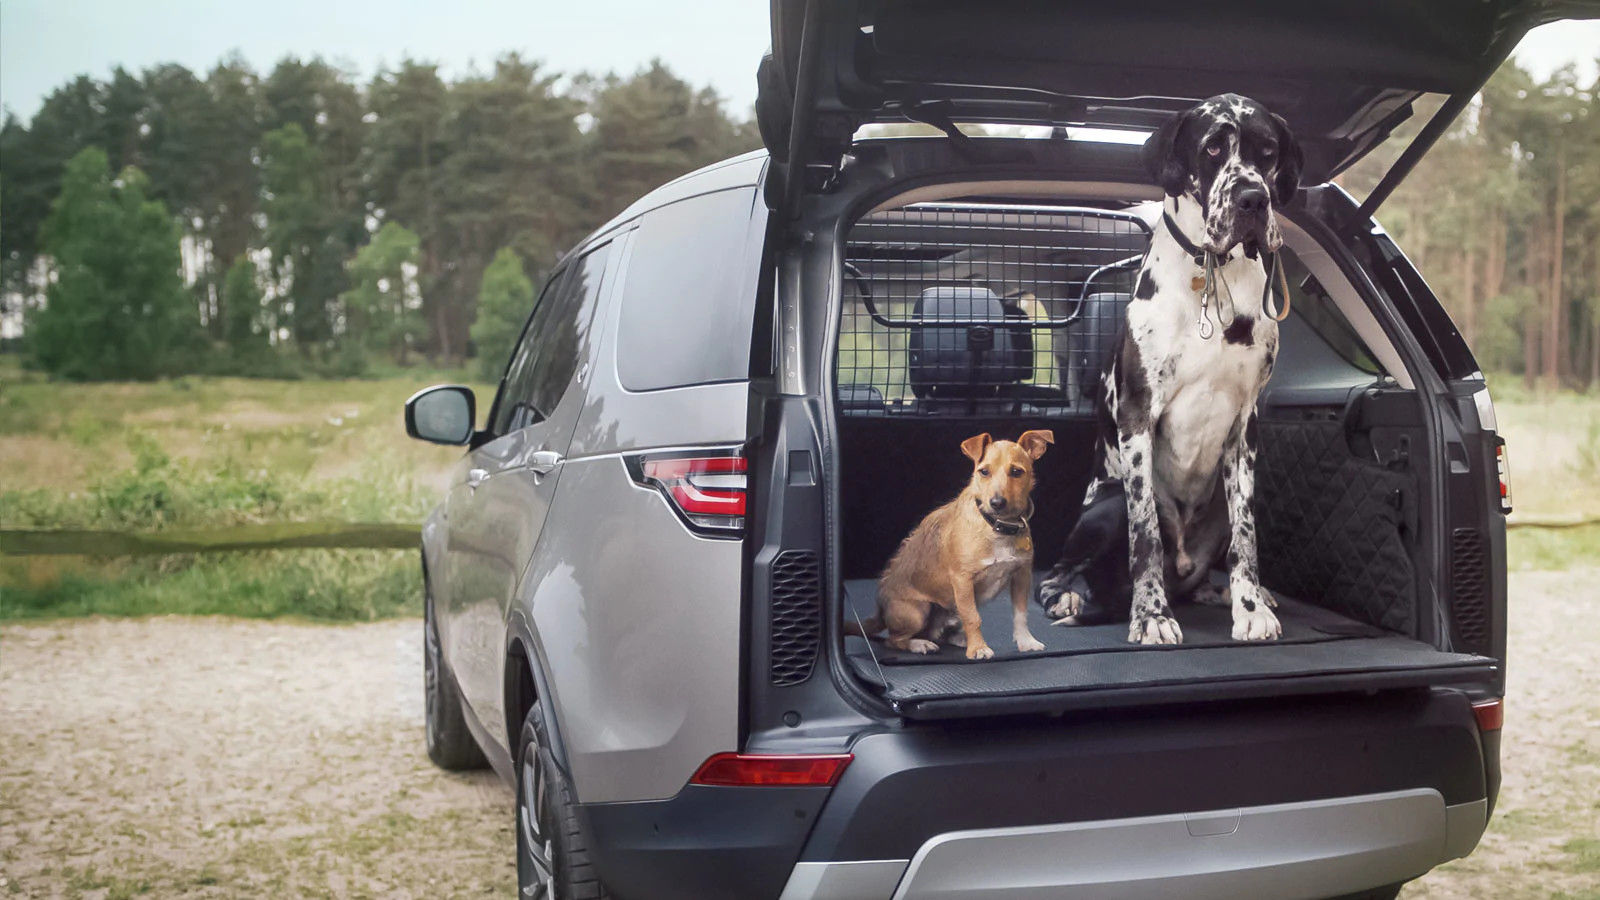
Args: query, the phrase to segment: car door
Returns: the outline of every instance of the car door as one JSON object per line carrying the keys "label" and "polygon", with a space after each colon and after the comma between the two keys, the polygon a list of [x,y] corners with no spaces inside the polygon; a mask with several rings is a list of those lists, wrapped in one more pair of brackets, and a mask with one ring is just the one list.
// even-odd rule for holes
{"label": "car door", "polygon": [[589,250],[552,279],[540,297],[520,339],[491,411],[486,438],[468,454],[460,482],[453,487],[449,503],[448,556],[452,587],[445,638],[447,654],[467,704],[482,724],[503,722],[501,673],[505,648],[504,624],[509,602],[537,542],[582,405],[589,374],[593,315],[606,283],[605,272],[612,246],[609,242]]}

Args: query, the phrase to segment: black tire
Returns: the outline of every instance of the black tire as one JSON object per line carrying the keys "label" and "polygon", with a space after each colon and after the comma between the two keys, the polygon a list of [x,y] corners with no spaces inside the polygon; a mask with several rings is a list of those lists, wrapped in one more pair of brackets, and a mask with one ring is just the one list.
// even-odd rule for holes
{"label": "black tire", "polygon": [[609,900],[610,896],[594,868],[576,816],[572,790],[549,749],[548,733],[537,703],[529,711],[520,734],[517,765],[516,826],[519,897],[528,900]]}
{"label": "black tire", "polygon": [[453,771],[471,770],[486,767],[487,761],[466,725],[464,709],[455,681],[443,659],[430,589],[425,596],[424,646],[425,740],[428,757],[442,769]]}

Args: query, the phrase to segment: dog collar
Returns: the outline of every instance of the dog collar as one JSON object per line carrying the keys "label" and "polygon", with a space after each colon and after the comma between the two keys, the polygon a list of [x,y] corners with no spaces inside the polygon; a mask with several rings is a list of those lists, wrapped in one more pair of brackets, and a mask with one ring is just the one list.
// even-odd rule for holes
{"label": "dog collar", "polygon": [[1163,205],[1163,224],[1183,251],[1192,258],[1197,267],[1204,268],[1206,264],[1207,256],[1206,252],[1189,240]]}
{"label": "dog collar", "polygon": [[[1218,262],[1216,254],[1203,250],[1186,237],[1163,203],[1163,225],[1186,254],[1190,256],[1202,274],[1195,277],[1201,291],[1201,310],[1197,325],[1202,339],[1208,339],[1215,333],[1207,315],[1210,302],[1216,298],[1219,303],[1218,318],[1221,319],[1220,300],[1217,296],[1216,285],[1220,273],[1216,270],[1227,261]],[[1261,253],[1266,279],[1261,300],[1262,312],[1279,323],[1288,317],[1291,301],[1286,278],[1278,252],[1263,249]],[[1282,310],[1274,308],[1272,294],[1274,275],[1280,283],[1283,302]]]}
{"label": "dog collar", "polygon": [[1028,521],[1034,512],[1034,504],[1030,497],[1028,511],[1018,520],[1006,520],[995,516],[986,509],[979,498],[974,497],[975,504],[982,517],[997,533],[1008,536],[1016,536],[1028,530],[1029,525]]}

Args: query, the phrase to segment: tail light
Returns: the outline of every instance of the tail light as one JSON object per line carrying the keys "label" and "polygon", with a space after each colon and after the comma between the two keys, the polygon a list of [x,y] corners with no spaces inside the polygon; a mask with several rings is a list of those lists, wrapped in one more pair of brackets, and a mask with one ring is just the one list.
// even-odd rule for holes
{"label": "tail light", "polygon": [[[1501,513],[1508,514],[1512,511],[1512,501],[1509,483],[1509,467],[1506,448],[1502,439],[1496,447],[1496,461]],[[1479,425],[1484,431],[1498,433],[1498,420],[1489,390],[1486,385],[1472,394],[1479,421]]]}
{"label": "tail light", "polygon": [[732,451],[714,452],[698,451],[692,453],[646,454],[626,459],[631,475],[639,484],[659,490],[686,524],[694,531],[722,536],[735,536],[744,532],[747,491],[747,459]]}
{"label": "tail light", "polygon": [[1473,709],[1480,731],[1500,731],[1503,725],[1504,705],[1503,698],[1496,698],[1491,700],[1477,701],[1472,704]]}
{"label": "tail light", "polygon": [[691,778],[691,784],[721,786],[833,786],[853,758],[852,754],[824,755],[749,755],[729,752],[712,755]]}
{"label": "tail light", "polygon": [[1512,499],[1509,484],[1509,466],[1506,447],[1503,441],[1496,446],[1496,462],[1501,513],[1509,514],[1512,510]]}

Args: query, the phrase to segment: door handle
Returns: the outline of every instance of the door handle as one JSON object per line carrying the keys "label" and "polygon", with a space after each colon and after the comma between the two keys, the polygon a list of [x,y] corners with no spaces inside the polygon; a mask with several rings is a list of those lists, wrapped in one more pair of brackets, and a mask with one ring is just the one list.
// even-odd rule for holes
{"label": "door handle", "polygon": [[466,483],[469,488],[474,490],[484,482],[487,478],[489,473],[486,469],[473,468],[467,474]]}
{"label": "door handle", "polygon": [[533,472],[540,476],[549,474],[554,468],[563,462],[563,456],[558,452],[550,450],[541,450],[534,453],[529,457],[528,466]]}

